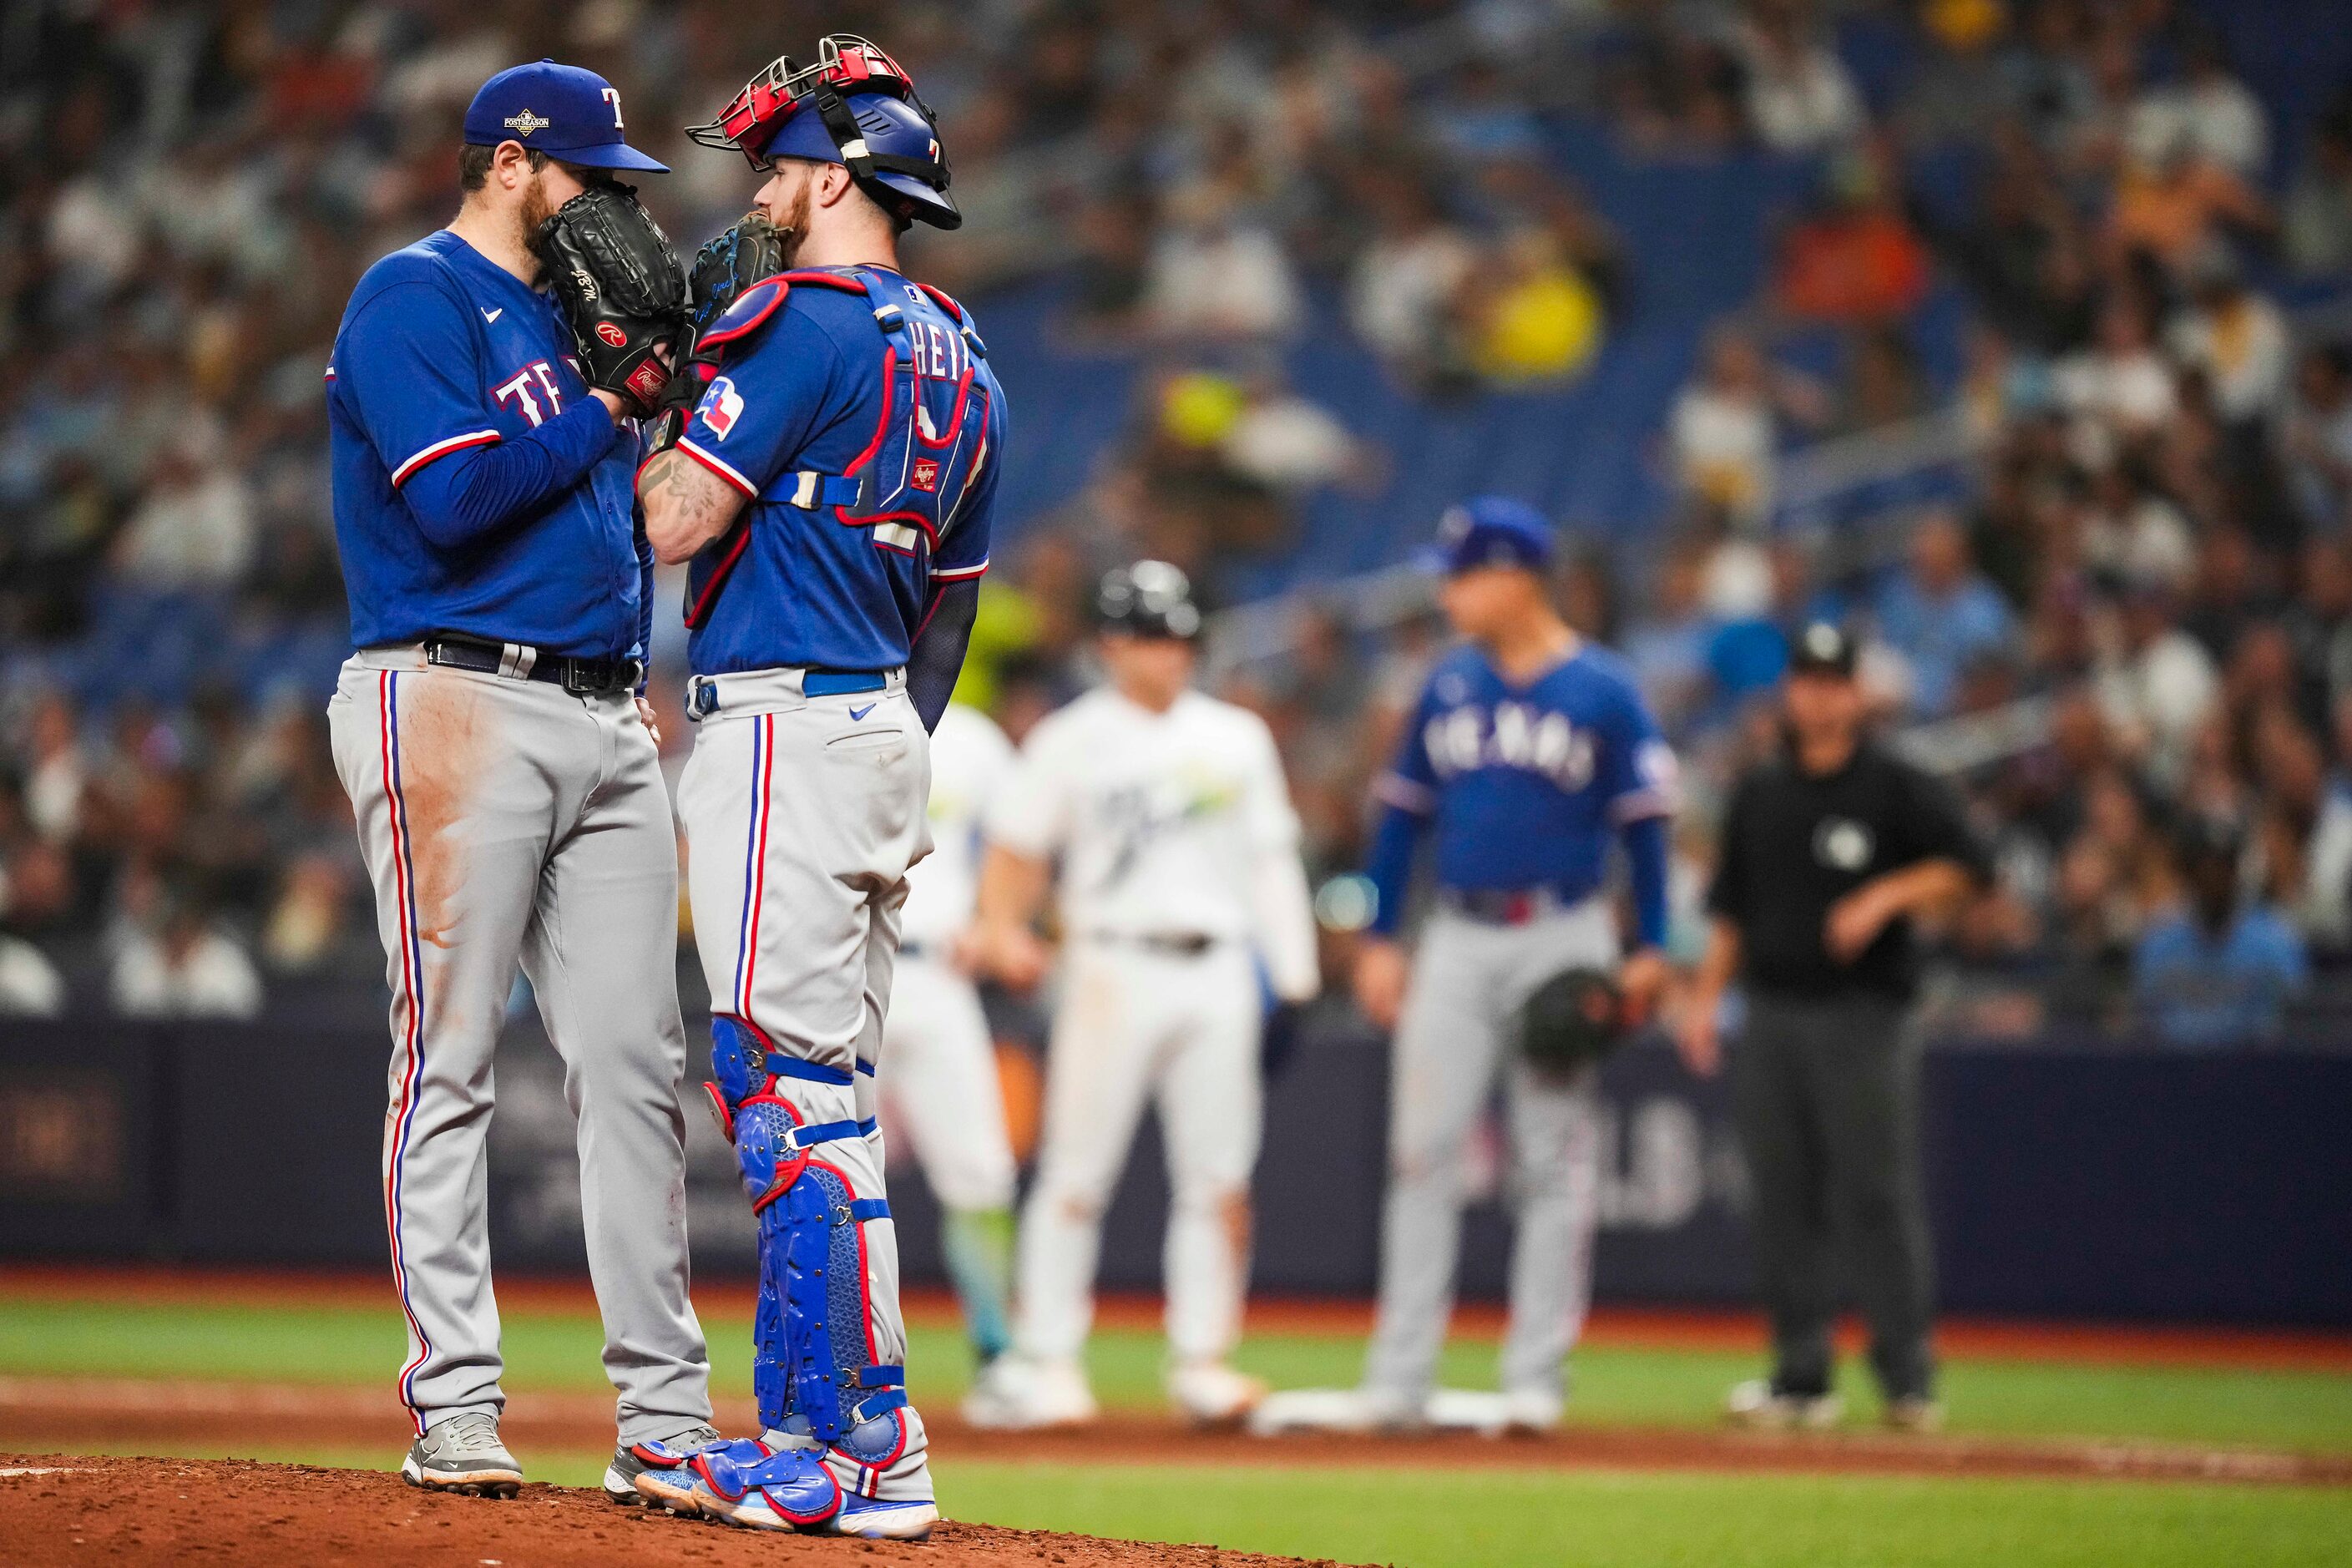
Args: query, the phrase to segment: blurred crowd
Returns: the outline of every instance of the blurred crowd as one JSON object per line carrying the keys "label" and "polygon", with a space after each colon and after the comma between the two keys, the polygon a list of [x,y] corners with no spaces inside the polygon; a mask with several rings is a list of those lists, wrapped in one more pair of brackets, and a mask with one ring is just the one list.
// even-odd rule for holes
{"label": "blurred crowd", "polygon": [[[2181,0],[1028,0],[740,7],[640,0],[0,0],[0,1009],[247,1013],[290,989],[354,989],[380,970],[371,914],[319,707],[346,636],[327,495],[320,373],[344,298],[368,261],[443,224],[453,206],[452,126],[485,76],[542,53],[593,67],[618,84],[633,128],[700,121],[775,52],[843,27],[872,34],[909,68],[941,120],[966,228],[916,242],[912,268],[971,296],[1049,278],[1066,333],[1149,365],[1128,425],[1068,506],[1005,526],[965,690],[1019,731],[1085,678],[1085,586],[1112,559],[1147,552],[1193,568],[1281,545],[1313,490],[1378,496],[1397,461],[1290,384],[1285,364],[1321,302],[1395,382],[1436,409],[1573,379],[1640,301],[1643,261],[1566,173],[1554,133],[1572,122],[1664,172],[1759,156],[1807,168],[1812,198],[1775,229],[1757,297],[1709,328],[1654,441],[1674,508],[1632,548],[1597,538],[1559,584],[1575,622],[1630,655],[1696,781],[1680,840],[1686,895],[1705,878],[1713,789],[1769,739],[1769,694],[1796,619],[1828,613],[1861,627],[1887,722],[1946,759],[2000,848],[2001,889],[1952,931],[1947,1021],[1979,1034],[2144,1019],[2194,1042],[2265,1034],[2352,929],[2352,352],[2310,307],[2352,279],[2352,100],[2284,124]],[[1426,616],[1337,590],[1299,600],[1277,656],[1215,661],[1220,683],[1275,722],[1324,878],[1360,864],[1366,795],[1441,635]],[[1926,424],[1958,433],[1941,483],[1865,516],[1790,517],[1790,454],[1823,440],[1894,441]],[[736,216],[746,173],[726,158],[684,157],[644,194],[685,246]]]}

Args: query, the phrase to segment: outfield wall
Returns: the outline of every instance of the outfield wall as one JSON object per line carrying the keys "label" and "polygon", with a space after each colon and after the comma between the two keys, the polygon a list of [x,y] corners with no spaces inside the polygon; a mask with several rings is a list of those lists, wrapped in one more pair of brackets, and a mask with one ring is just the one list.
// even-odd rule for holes
{"label": "outfield wall", "polygon": [[[2081,1054],[1944,1047],[1928,1057],[1927,1149],[1944,1300],[1955,1310],[2051,1316],[2352,1325],[2352,1057],[2288,1052],[2204,1058],[2143,1050]],[[131,1026],[110,1022],[0,1024],[0,1257],[92,1257],[229,1263],[380,1263],[385,1255],[379,1172],[385,1047],[379,1032],[331,1026]],[[1692,1081],[1662,1046],[1639,1045],[1609,1064],[1599,1289],[1604,1299],[1738,1302],[1748,1291],[1744,1170],[1728,1127],[1722,1083]],[[1364,1294],[1374,1278],[1386,1057],[1370,1039],[1337,1033],[1308,1039],[1269,1091],[1267,1147],[1258,1173],[1257,1284],[1268,1291]],[[580,1268],[577,1185],[557,1059],[527,1023],[501,1047],[491,1173],[496,1257],[508,1267]],[[747,1271],[751,1229],[726,1149],[690,1101],[690,1204],[698,1269],[712,1275]],[[1149,1126],[1110,1215],[1103,1275],[1116,1287],[1154,1284],[1166,1185]],[[1465,1295],[1499,1296],[1508,1254],[1497,1142],[1479,1139],[1464,1250]],[[899,1160],[892,1196],[909,1278],[937,1276],[937,1214],[919,1177]]]}

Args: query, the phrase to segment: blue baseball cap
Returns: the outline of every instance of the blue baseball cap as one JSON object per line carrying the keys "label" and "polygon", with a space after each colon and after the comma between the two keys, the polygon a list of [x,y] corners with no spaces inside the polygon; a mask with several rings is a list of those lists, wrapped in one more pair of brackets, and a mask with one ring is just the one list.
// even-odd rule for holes
{"label": "blue baseball cap", "polygon": [[1554,531],[1549,521],[1532,506],[1507,496],[1481,496],[1447,509],[1441,517],[1435,543],[1421,553],[1421,563],[1426,569],[1451,575],[1483,567],[1505,567],[1541,574],[1549,569],[1553,557]]}
{"label": "blue baseball cap", "polygon": [[471,102],[464,120],[464,140],[467,144],[493,146],[509,140],[562,162],[591,168],[668,173],[668,167],[625,143],[618,93],[604,78],[585,68],[543,60],[502,70],[487,80]]}

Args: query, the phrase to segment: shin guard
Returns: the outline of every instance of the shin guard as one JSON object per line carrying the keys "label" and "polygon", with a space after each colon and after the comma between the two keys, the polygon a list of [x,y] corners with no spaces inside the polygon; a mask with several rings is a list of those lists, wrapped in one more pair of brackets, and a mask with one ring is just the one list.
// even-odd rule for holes
{"label": "shin guard", "polygon": [[759,1225],[761,1289],[755,1320],[754,1387],[763,1427],[772,1432],[798,1432],[826,1445],[905,1405],[903,1368],[875,1363],[863,1226],[889,1216],[887,1200],[858,1198],[842,1169],[820,1156],[824,1143],[864,1137],[868,1130],[851,1116],[811,1122],[786,1093],[820,1104],[830,1094],[849,1108],[850,1075],[769,1051],[754,1031],[736,1018],[714,1018],[713,1082],[708,1086],[735,1149],[740,1173]]}

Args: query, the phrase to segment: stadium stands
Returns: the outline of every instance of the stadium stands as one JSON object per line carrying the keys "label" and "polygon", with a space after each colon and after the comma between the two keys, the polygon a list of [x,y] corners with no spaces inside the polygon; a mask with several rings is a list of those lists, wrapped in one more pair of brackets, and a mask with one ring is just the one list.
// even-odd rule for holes
{"label": "stadium stands", "polygon": [[[1014,729],[1080,679],[1079,585],[1108,558],[1146,550],[1179,561],[1229,607],[1222,679],[1277,725],[1324,875],[1359,863],[1364,796],[1432,637],[1393,573],[1446,502],[1480,489],[1524,495],[1577,531],[1584,550],[1560,586],[1580,625],[1628,648],[1670,713],[1696,788],[1680,841],[1690,886],[1706,868],[1710,785],[1768,738],[1756,705],[1792,616],[1837,613],[1864,629],[1889,720],[1958,779],[2001,847],[2002,889],[1950,935],[1945,1027],[2043,1039],[2089,1039],[2143,1022],[2179,985],[2178,840],[2228,829],[2242,917],[2327,960],[2352,931],[2352,42],[2315,0],[1924,5],[1330,2],[785,5],[754,37],[722,5],[367,0],[258,9],[152,3],[0,16],[0,1009],[235,1010],[366,992],[378,970],[363,887],[317,714],[344,640],[324,472],[319,372],[349,284],[370,259],[446,218],[457,110],[490,69],[549,52],[622,83],[633,135],[678,167],[645,190],[682,243],[722,226],[746,197],[742,169],[658,129],[698,119],[774,51],[852,22],[888,42],[940,107],[971,226],[916,261],[971,300],[1016,408],[1001,548],[973,679]],[[2347,988],[2325,961],[2310,991],[2246,1027],[2304,1033]]]}

